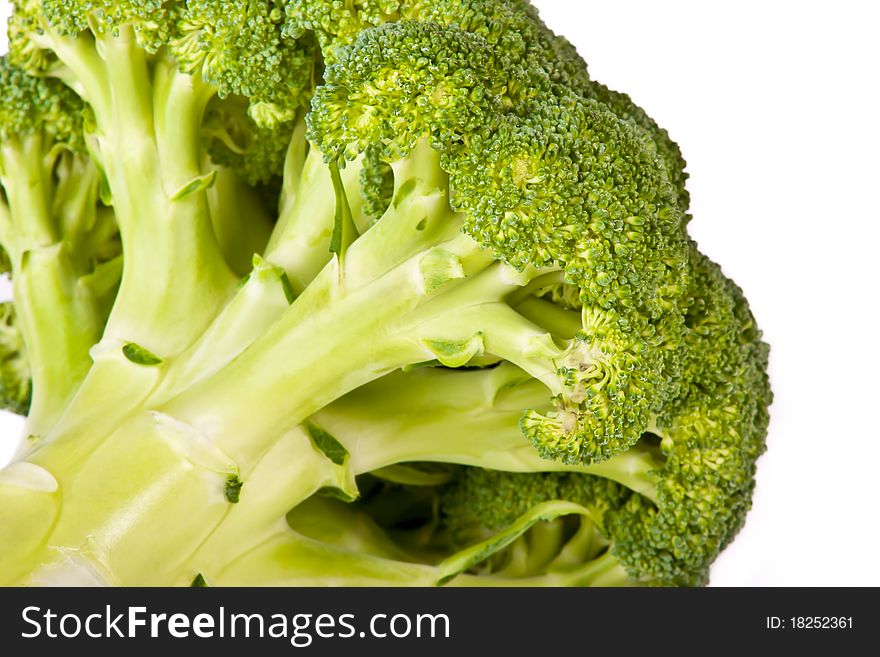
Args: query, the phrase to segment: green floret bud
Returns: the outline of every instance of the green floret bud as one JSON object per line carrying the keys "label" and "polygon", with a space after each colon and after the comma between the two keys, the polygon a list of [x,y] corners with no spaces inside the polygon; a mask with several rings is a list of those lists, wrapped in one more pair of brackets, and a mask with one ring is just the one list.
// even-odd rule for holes
{"label": "green floret bud", "polygon": [[[687,212],[689,197],[684,185],[687,177],[684,171],[685,163],[677,146],[665,131],[626,95],[613,91],[589,78],[586,64],[569,41],[552,33],[543,23],[534,7],[518,0],[438,0],[431,2],[367,1],[357,3],[319,2],[292,2],[288,4],[289,29],[314,30],[329,61],[335,61],[340,49],[353,43],[360,31],[382,23],[401,20],[415,20],[450,25],[479,36],[499,52],[503,52],[508,60],[549,79],[551,92],[557,96],[576,95],[603,103],[619,117],[628,121],[641,132],[646,147],[657,151],[679,196],[679,210]],[[543,79],[537,86],[545,87]]]}
{"label": "green floret bud", "polygon": [[[740,290],[722,275],[717,265],[692,249],[692,281],[685,299],[687,324],[679,347],[683,379],[677,397],[665,399],[655,419],[658,425],[656,441],[666,460],[656,471],[656,495],[653,501],[617,483],[581,474],[509,474],[467,469],[447,491],[444,504],[448,523],[455,535],[470,540],[506,523],[525,509],[553,498],[572,501],[592,509],[612,554],[624,565],[632,581],[693,586],[706,584],[710,565],[740,529],[751,503],[756,461],[763,451],[768,419],[767,408],[772,400],[766,373],[768,352]],[[602,481],[601,493],[595,486]],[[483,485],[489,477],[492,485]]]}
{"label": "green floret bud", "polygon": [[8,141],[43,131],[52,143],[64,144],[70,150],[81,151],[85,149],[83,137],[83,104],[77,95],[58,80],[52,78],[36,77],[15,66],[5,56],[0,58],[0,89],[4,90],[0,98],[0,141]]}
{"label": "green floret bud", "polygon": [[554,363],[562,384],[562,392],[554,398],[554,409],[545,415],[532,410],[525,413],[520,424],[522,430],[543,457],[571,464],[601,462],[633,445],[647,428],[651,412],[662,390],[660,371],[663,362],[649,348],[649,343],[632,325],[610,313],[583,309],[584,327],[570,346]]}
{"label": "green floret bud", "polygon": [[139,45],[149,52],[154,52],[167,42],[172,31],[179,7],[177,3],[164,0],[140,0],[119,2],[115,0],[42,0],[42,12],[53,28],[63,35],[75,36],[82,32],[90,31],[97,35],[106,35],[117,36],[122,26],[130,26],[134,31]]}
{"label": "green floret bud", "polygon": [[660,476],[657,506],[635,497],[609,525],[620,556],[631,570],[664,582],[689,585],[705,584],[708,574],[708,566],[739,530],[751,505],[756,460],[764,451],[768,418],[767,409],[772,399],[766,372],[768,353],[740,289],[722,274],[718,266],[693,248],[693,283],[688,296],[687,324],[681,348],[682,392],[676,400],[665,406],[657,421],[667,462]]}
{"label": "green floret bud", "polygon": [[439,149],[447,149],[471,133],[491,127],[506,103],[512,102],[506,95],[517,72],[505,70],[485,41],[468,33],[427,23],[402,23],[385,25],[362,32],[353,46],[345,51],[340,61],[326,70],[324,84],[317,91],[309,118],[309,138],[317,142],[327,157],[352,160],[369,147],[381,149],[382,160],[391,161],[404,157],[421,138],[428,137]]}
{"label": "green floret bud", "polygon": [[563,264],[567,281],[580,285],[584,302],[605,309],[613,306],[640,307],[655,315],[658,284],[679,277],[688,257],[681,234],[681,220],[670,186],[652,153],[646,151],[630,127],[599,103],[571,98],[559,102],[548,100],[526,118],[510,116],[454,163],[457,169],[451,172],[455,207],[474,218],[464,229],[482,244],[491,245],[513,266]]}
{"label": "green floret bud", "polygon": [[[481,36],[434,24],[400,23],[367,29],[327,72],[327,82],[316,94],[309,119],[310,135],[329,157],[352,159],[369,148],[380,152],[379,160],[392,160],[407,154],[417,141],[427,137],[441,154],[441,167],[450,174],[451,206],[465,218],[462,230],[499,259],[522,271],[537,267],[564,269],[566,282],[577,288],[584,311],[583,333],[567,353],[551,354],[547,364],[560,378],[551,415],[528,411],[521,426],[543,455],[569,463],[602,461],[633,444],[647,427],[650,413],[667,394],[663,378],[674,371],[673,354],[678,335],[674,299],[679,295],[688,254],[674,192],[655,153],[646,148],[634,128],[597,101],[555,96],[547,77],[526,96],[515,92],[526,78],[516,63],[495,51]],[[464,77],[450,89],[446,81],[457,74]]]}
{"label": "green floret bud", "polygon": [[301,38],[304,32],[309,31],[316,34],[325,61],[329,64],[338,60],[340,48],[351,44],[364,29],[400,19],[398,11],[405,3],[398,0],[359,0],[345,3],[332,0],[290,0],[285,7],[287,19],[284,28],[284,33],[292,38]]}
{"label": "green floret bud", "polygon": [[[525,2],[506,0],[435,0],[429,3],[418,0],[359,0],[350,4],[329,0],[295,0],[287,4],[287,33],[296,37],[309,30],[316,34],[326,61],[332,64],[344,57],[345,48],[352,45],[363,31],[387,23],[415,21],[436,24],[472,33],[484,40],[509,63],[514,63],[536,79],[548,78],[567,88],[586,67],[583,63],[557,57],[556,37],[540,22],[535,9]],[[544,81],[536,84],[530,86],[544,87]]]}
{"label": "green floret bud", "polygon": [[42,30],[41,0],[19,0],[12,3],[12,12],[8,20],[7,31],[9,52],[9,56],[15,65],[32,72],[42,72],[48,69],[53,59],[33,38],[34,34],[39,34]]}
{"label": "green floret bud", "polygon": [[22,336],[16,324],[15,308],[11,302],[0,303],[0,408],[21,415],[26,415],[30,406],[31,394],[31,382],[27,356]]}
{"label": "green floret bud", "polygon": [[382,159],[380,149],[372,145],[365,150],[362,168],[360,174],[360,189],[363,200],[363,213],[371,224],[378,220],[385,212],[391,203],[394,191],[394,178],[391,166]]}
{"label": "green floret bud", "polygon": [[675,191],[679,210],[685,214],[688,210],[690,198],[686,186],[688,175],[685,171],[686,163],[677,144],[671,139],[667,131],[659,126],[642,108],[635,104],[628,95],[612,90],[598,82],[591,82],[582,94],[586,97],[594,98],[608,106],[611,111],[633,124],[641,134],[646,148],[655,150]]}
{"label": "green floret bud", "polygon": [[279,2],[256,2],[252,1],[220,2],[213,0],[187,2],[181,12],[177,33],[171,44],[171,51],[184,72],[198,75],[217,88],[221,98],[231,94],[247,97],[250,101],[249,113],[252,119],[262,127],[293,121],[298,109],[307,104],[316,78],[317,46],[309,36],[295,40],[284,35],[282,31],[284,15]]}
{"label": "green floret bud", "polygon": [[421,20],[436,22],[445,25],[454,25],[463,30],[478,35],[489,43],[499,52],[504,53],[508,61],[533,73],[532,86],[550,89],[552,93],[562,96],[571,94],[582,86],[581,81],[587,79],[585,63],[578,58],[560,55],[560,40],[541,21],[535,8],[528,3],[517,0],[440,0],[435,2],[410,2],[401,10],[404,15]]}
{"label": "green floret bud", "polygon": [[678,147],[663,129],[625,94],[613,91],[589,78],[586,64],[568,40],[553,34],[541,21],[534,6],[515,0],[441,0],[429,3],[408,3],[402,12],[410,17],[415,11],[421,19],[456,25],[462,29],[479,35],[527,68],[545,71],[551,82],[553,94],[560,96],[575,94],[586,99],[594,99],[604,104],[617,116],[631,123],[643,135],[642,140],[646,147],[657,152],[678,195],[678,207],[683,212],[687,211],[689,196],[685,188],[685,164]]}
{"label": "green floret bud", "polygon": [[[610,504],[603,499],[603,492],[620,486],[606,479],[585,474],[561,472],[528,474],[505,472],[480,468],[462,467],[457,470],[453,482],[441,491],[441,508],[446,525],[458,543],[466,543],[486,530],[496,530],[506,526],[535,506],[554,499],[566,500],[588,507],[605,508]],[[624,487],[619,487],[624,501],[629,496]],[[597,513],[596,517],[601,519],[602,513]]]}

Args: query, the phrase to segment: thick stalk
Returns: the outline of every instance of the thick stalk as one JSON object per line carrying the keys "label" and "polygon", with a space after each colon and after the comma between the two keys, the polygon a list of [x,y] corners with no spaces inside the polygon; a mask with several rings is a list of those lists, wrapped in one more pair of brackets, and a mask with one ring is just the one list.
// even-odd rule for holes
{"label": "thick stalk", "polygon": [[284,271],[258,257],[254,257],[251,271],[241,287],[195,344],[167,364],[161,388],[157,393],[155,401],[172,398],[190,386],[221,370],[258,339],[281,317],[292,301],[292,293]]}
{"label": "thick stalk", "polygon": [[221,586],[434,586],[443,575],[433,566],[356,553],[346,548],[317,541],[285,528],[279,528],[276,533],[207,578],[212,585]]}
{"label": "thick stalk", "polygon": [[161,52],[152,59],[137,45],[132,28],[122,27],[117,35],[61,37],[48,30],[46,38],[95,112],[95,133],[99,158],[104,166],[123,243],[126,264],[120,289],[105,335],[107,341],[132,341],[162,356],[172,355],[192,342],[224,302],[234,286],[234,277],[225,265],[213,233],[205,190],[197,185],[185,195],[186,186],[203,176],[199,129],[206,104],[214,92],[203,82],[178,72],[173,62]]}
{"label": "thick stalk", "polygon": [[273,536],[288,529],[285,518],[290,509],[295,508],[323,488],[332,488],[344,491],[352,497],[356,496],[353,478],[347,468],[334,463],[314,445],[310,437],[301,427],[295,427],[272,446],[242,486],[240,502],[231,506],[226,516],[181,569],[181,584],[186,585],[197,572],[210,577],[237,558]]}
{"label": "thick stalk", "polygon": [[2,164],[2,181],[9,204],[7,247],[12,264],[13,290],[19,325],[29,358],[32,381],[32,399],[26,427],[27,435],[42,436],[54,425],[77,390],[90,366],[89,349],[98,339],[101,324],[94,296],[78,282],[79,272],[66,243],[62,240],[57,219],[53,211],[55,188],[53,177],[54,158],[49,158],[42,134],[33,134],[20,141],[12,140],[4,144],[0,156]]}
{"label": "thick stalk", "polygon": [[[613,479],[653,500],[657,496],[654,472],[663,465],[655,452],[638,447],[601,464],[589,466],[569,466],[540,458],[518,429],[518,420],[524,408],[541,408],[550,403],[546,388],[512,365],[502,365],[491,370],[463,371],[425,369],[407,373],[394,373],[357,390],[321,410],[311,419],[347,447],[349,458],[338,467],[318,451],[301,428],[294,428],[273,445],[244,481],[241,500],[194,555],[191,568],[181,570],[186,578],[197,572],[214,575],[233,560],[233,555],[245,553],[285,532],[284,516],[322,487],[334,487],[354,497],[353,477],[391,464],[410,461],[445,462],[517,472],[580,472]],[[343,541],[347,547],[386,558],[412,560],[378,532],[364,531],[379,543],[360,544],[353,534]],[[343,537],[347,528],[359,523],[357,516],[328,523],[325,513],[318,512],[320,531]],[[305,522],[302,514],[297,515],[297,523]],[[327,536],[312,536],[326,543]]]}
{"label": "thick stalk", "polygon": [[[213,433],[194,422],[180,422],[173,402],[159,415],[142,409],[112,423],[116,430],[107,438],[93,427],[84,427],[83,440],[51,442],[31,455],[31,461],[49,470],[65,492],[65,508],[70,510],[58,524],[59,530],[43,548],[39,535],[31,563],[38,567],[33,582],[82,581],[82,577],[115,582],[131,581],[136,572],[153,573],[155,577],[194,552],[226,514],[226,505],[217,506],[226,477],[232,472],[249,482],[252,467],[286,428],[298,423],[281,410],[267,422],[249,423],[219,396],[203,400],[209,418],[218,418],[223,425],[234,419],[236,426],[216,426]],[[397,272],[399,278],[385,277],[358,298],[345,297],[327,313],[312,313],[333,300],[332,285],[310,285],[311,295],[304,295],[281,318],[290,324],[267,332],[284,343],[293,329],[326,334],[324,323],[351,331],[350,342],[356,343],[357,331],[351,317],[366,317],[365,309],[376,304],[371,291],[384,300],[398,294],[404,306],[417,305],[424,293],[418,261]],[[152,517],[164,506],[165,517],[179,518],[189,529],[183,541],[168,540],[161,563],[146,555],[136,555],[138,546],[159,521]],[[265,352],[251,348],[216,377],[209,377],[207,386],[196,386],[195,391],[227,386],[238,376],[229,370],[242,362],[253,366],[252,351],[261,365]],[[99,546],[82,547],[88,536],[103,536],[117,546],[110,555]],[[242,453],[225,449],[228,443],[235,445],[237,424],[249,425],[258,432],[242,434]],[[290,388],[296,391],[295,409],[312,395],[301,385]],[[403,345],[402,350],[418,352],[405,360],[426,358],[424,346]],[[259,367],[245,369],[253,380],[271,380]],[[66,561],[58,562],[51,546],[68,546]],[[196,399],[196,405],[182,404],[188,412],[199,406],[203,398],[184,393],[184,402]],[[344,393],[331,381],[325,394],[332,396]],[[364,371],[359,377],[380,376],[357,362]],[[373,354],[368,345],[362,345],[361,360]],[[332,267],[327,268],[328,281],[339,281]],[[122,555],[131,549],[131,570]],[[330,340],[326,343],[331,352],[340,344]],[[310,362],[302,362],[306,371],[315,369]],[[141,372],[152,373],[157,368],[140,368]],[[300,353],[295,339],[290,348]],[[400,282],[412,288],[407,295]],[[241,381],[243,391],[249,387],[246,379]],[[275,361],[269,371],[279,370]],[[349,384],[360,385],[359,378]],[[89,498],[103,501],[98,505]],[[278,425],[283,430],[271,432]]]}
{"label": "thick stalk", "polygon": [[125,264],[120,289],[104,334],[105,345],[131,341],[164,358],[177,354],[203,332],[231,293],[236,280],[224,262],[213,232],[205,190],[197,188],[181,195],[188,185],[202,177],[199,126],[210,93],[196,79],[168,69],[171,63],[154,63],[156,77],[153,81],[145,53],[135,44],[133,35],[125,31],[118,37],[106,37],[99,40],[114,97],[113,115],[109,125],[98,116],[99,143],[121,233]]}
{"label": "thick stalk", "polygon": [[40,131],[23,137],[6,140],[0,148],[0,179],[8,200],[13,233],[8,249],[15,249],[20,254],[30,249],[49,246],[56,243],[59,238],[59,231],[53,219],[52,212],[53,183],[51,179],[52,162],[46,156],[49,145]]}
{"label": "thick stalk", "polygon": [[0,552],[0,584],[51,585],[124,585],[189,584],[197,572],[215,572],[284,526],[286,512],[325,486],[354,492],[354,482],[348,469],[332,462],[301,428],[295,428],[273,441],[254,473],[242,483],[239,504],[232,504],[228,492],[229,481],[239,481],[239,470],[229,457],[190,428],[161,413],[145,411],[130,415],[113,434],[85,450],[81,441],[58,441],[31,455],[27,462],[20,462],[0,472],[0,538],[9,535],[13,549]]}
{"label": "thick stalk", "polygon": [[[417,305],[422,293],[413,271],[403,270],[397,276],[378,281],[363,294],[352,295],[334,304],[319,292],[327,288],[318,280],[257,340],[240,356],[216,374],[196,385],[162,407],[163,412],[192,426],[233,456],[243,471],[249,470],[264,451],[266,441],[303,420],[323,406],[349,391],[394,369],[382,362],[417,361],[430,358],[430,352],[416,344],[399,344],[394,340],[381,339],[400,317]],[[329,266],[320,276],[336,280],[335,267]],[[232,408],[258,408],[265,412],[244,414]],[[316,306],[319,312],[302,312]]]}
{"label": "thick stalk", "polygon": [[[201,170],[202,155],[198,128],[212,89],[193,77],[179,73],[161,52],[152,59],[137,46],[131,28],[121,28],[118,36],[101,35],[94,44],[112,101],[95,107],[96,126],[94,140],[110,189],[125,261],[120,286],[101,341],[92,352],[95,363],[81,389],[50,437],[85,434],[107,435],[127,412],[145,399],[159,378],[156,370],[128,360],[122,354],[123,346],[132,342],[164,360],[175,355],[193,343],[220,311],[234,289],[235,278],[225,262],[214,235],[205,188],[212,179]],[[80,52],[55,51],[74,73],[84,67]]]}
{"label": "thick stalk", "polygon": [[[332,263],[315,279],[295,262],[286,260],[270,244],[267,257],[257,259],[249,278],[196,343],[178,358],[168,363],[163,386],[151,400],[151,404],[159,405],[232,361],[266,332],[282,314],[283,304],[279,294],[284,286],[287,297],[298,286],[291,281],[291,274],[310,280],[308,287],[286,316],[283,331],[326,311],[328,306],[374,281],[389,270],[420,253],[430,253],[433,246],[442,243],[445,248],[436,250],[438,257],[429,261],[415,276],[434,275],[434,280],[422,280],[421,287],[441,284],[453,278],[480,271],[493,261],[488,254],[459,232],[462,218],[449,210],[446,194],[447,177],[439,168],[438,156],[428,145],[422,145],[408,158],[397,165],[398,181],[402,189],[384,217],[353,244],[346,258],[342,285]],[[282,215],[272,241],[303,246],[297,234],[289,234],[295,224],[301,228],[326,224],[323,220],[307,223],[321,214],[312,204],[317,200],[328,205],[322,211],[330,222],[332,218],[333,194],[330,174],[314,149],[306,156],[307,147],[295,135],[288,153],[285,172],[286,182],[282,202]],[[316,176],[324,182],[324,192],[308,183]],[[322,262],[330,256],[325,240],[320,249]],[[279,277],[274,270],[287,275]]]}
{"label": "thick stalk", "polygon": [[[83,441],[56,441],[31,454],[28,459],[0,472],[0,521],[14,529],[16,549],[9,554],[0,553],[0,583],[56,585],[133,584],[179,582],[182,568],[232,507],[226,492],[229,479],[237,476],[237,467],[226,455],[189,428],[162,414],[143,411],[129,416],[112,434],[85,449]],[[31,511],[39,512],[39,517],[23,517]]]}
{"label": "thick stalk", "polygon": [[13,291],[19,324],[28,354],[32,384],[32,400],[26,423],[26,433],[33,437],[41,437],[47,434],[61,416],[83,381],[91,365],[89,349],[99,337],[101,325],[99,314],[93,295],[78,283],[78,278],[62,242],[48,247],[35,248],[22,254],[18,270],[13,272]]}
{"label": "thick stalk", "polygon": [[63,36],[57,33],[53,27],[44,20],[41,25],[41,31],[32,35],[33,40],[44,48],[55,53],[61,63],[52,73],[75,91],[91,108],[98,116],[106,116],[110,111],[112,97],[108,79],[102,58],[96,49],[95,40],[91,33],[86,32],[76,36]]}
{"label": "thick stalk", "polygon": [[223,586],[431,586],[439,584],[458,587],[512,587],[633,586],[634,584],[616,557],[607,552],[600,557],[579,566],[528,577],[483,576],[459,574],[444,582],[444,568],[354,552],[339,546],[319,542],[292,531],[279,529],[275,535],[228,565],[209,579],[210,585]]}
{"label": "thick stalk", "polygon": [[48,473],[29,464],[15,463],[0,470],[0,539],[4,548],[0,553],[0,585],[10,585],[20,581],[34,565],[33,558],[43,547],[56,521],[60,508],[57,481]]}
{"label": "thick stalk", "polygon": [[[421,326],[437,315],[432,307],[424,312],[416,312],[426,299],[440,300],[443,294],[425,292],[425,273],[417,256],[372,283],[335,300],[332,296],[332,286],[317,279],[269,330],[223,370],[160,407],[165,413],[190,425],[233,456],[245,472],[264,451],[264,443],[346,393],[399,368],[435,358],[437,345],[424,340],[436,336],[423,334]],[[497,264],[450,290],[463,301],[469,297],[458,288],[473,286],[472,304],[497,301],[519,285],[502,274],[504,266]],[[442,336],[453,343],[471,340],[470,325],[464,334],[458,331],[455,315],[441,302],[437,308],[446,319],[448,333]],[[483,327],[485,334],[497,333],[503,343],[505,331],[518,332],[521,327]],[[319,277],[338,281],[333,262]],[[255,416],[232,410],[244,408],[259,408],[265,410]]]}
{"label": "thick stalk", "polygon": [[[462,218],[449,210],[446,194],[446,174],[440,170],[436,154],[426,145],[396,167],[404,188],[384,217],[353,244],[346,260],[343,285],[329,268],[314,281],[312,273],[300,268],[304,261],[288,261],[270,246],[267,258],[257,258],[248,279],[195,344],[168,364],[162,387],[150,401],[154,404],[161,404],[232,361],[268,330],[286,307],[281,294],[283,288],[288,297],[297,287],[291,280],[291,271],[302,280],[308,278],[309,286],[285,321],[288,326],[322,312],[337,299],[364,286],[421,251],[428,253],[433,245],[449,240],[438,253],[457,268],[452,277],[478,271],[493,261],[488,253],[480,249],[467,237],[459,233]],[[336,199],[322,197],[333,193],[329,172],[318,156],[305,157],[306,143],[295,149],[298,139],[295,135],[286,162],[286,183],[282,203],[282,216],[272,239],[302,247],[301,236],[289,234],[292,224],[320,215],[312,204],[317,200],[332,206]],[[307,183],[318,171],[326,187],[323,192]],[[448,282],[451,273],[440,266],[437,273],[437,281]],[[325,241],[319,249],[322,263],[331,255]],[[331,211],[323,208],[329,220]],[[315,227],[324,221],[308,224]]]}
{"label": "thick stalk", "polygon": [[[502,300],[491,300],[491,296],[486,295],[487,301],[470,305],[458,305],[465,301],[457,299],[453,291],[448,299],[442,296],[433,304],[429,303],[420,315],[426,319],[418,325],[417,330],[424,338],[437,342],[449,335],[459,335],[459,341],[470,337],[479,347],[475,355],[487,353],[497,356],[521,368],[540,381],[554,394],[558,394],[560,385],[552,357],[561,353],[548,332],[519,314]],[[459,292],[466,290],[463,285]]]}

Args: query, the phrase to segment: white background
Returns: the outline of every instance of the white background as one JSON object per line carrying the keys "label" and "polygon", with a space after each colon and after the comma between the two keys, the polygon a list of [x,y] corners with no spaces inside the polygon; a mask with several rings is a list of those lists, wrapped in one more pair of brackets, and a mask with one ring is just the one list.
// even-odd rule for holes
{"label": "white background", "polygon": [[[880,585],[880,519],[877,484],[880,461],[878,324],[878,268],[880,237],[880,92],[878,82],[880,12],[875,3],[840,0],[822,3],[741,0],[737,3],[535,0],[547,24],[574,42],[596,79],[632,95],[679,143],[688,162],[694,219],[689,231],[744,289],[772,350],[771,373],[775,394],[767,453],[761,458],[754,506],[745,528],[713,568],[713,585]],[[16,418],[0,417],[0,454],[14,443],[20,425]]]}

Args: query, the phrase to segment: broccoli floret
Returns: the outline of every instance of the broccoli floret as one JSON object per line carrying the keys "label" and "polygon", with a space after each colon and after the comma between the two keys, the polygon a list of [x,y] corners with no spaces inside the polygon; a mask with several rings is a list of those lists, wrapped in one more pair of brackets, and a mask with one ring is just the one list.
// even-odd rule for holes
{"label": "broccoli floret", "polygon": [[710,563],[738,532],[751,505],[756,459],[763,453],[768,422],[767,409],[772,399],[766,372],[768,351],[740,289],[722,274],[718,266],[694,249],[692,255],[693,283],[687,297],[685,314],[686,330],[682,355],[682,393],[658,418],[658,432],[663,438],[661,445],[667,459],[658,488],[658,503],[656,507],[636,498],[613,523],[611,531],[619,536],[619,552],[632,569],[662,581],[692,585],[705,584]]}
{"label": "broccoli floret", "polygon": [[10,25],[10,60],[0,62],[0,234],[16,296],[0,317],[0,400],[28,414],[28,440],[0,485],[1,584],[338,584],[533,585],[704,584],[712,561],[741,527],[748,506],[768,420],[767,351],[741,292],[689,239],[685,163],[671,138],[631,99],[594,81],[570,43],[550,31],[523,0],[365,0],[141,2],[17,1]]}
{"label": "broccoli floret", "polygon": [[292,121],[298,108],[308,102],[314,84],[317,62],[317,48],[312,38],[291,39],[285,36],[283,29],[283,12],[278,2],[228,1],[205,0],[186,2],[173,29],[171,50],[183,71],[201,77],[216,88],[220,98],[233,94],[247,98],[249,102],[249,113],[259,125],[272,125]]}
{"label": "broccoli floret", "polygon": [[510,60],[520,63],[525,69],[544,71],[560,95],[574,94],[586,99],[594,99],[606,105],[618,116],[627,120],[642,132],[644,147],[657,152],[679,197],[679,209],[687,213],[689,196],[685,186],[685,163],[677,146],[665,131],[627,96],[590,79],[585,62],[566,39],[552,33],[541,21],[534,8],[527,3],[511,0],[488,2],[481,0],[439,0],[432,3],[378,0],[347,4],[332,2],[291,2],[287,4],[288,22],[286,30],[293,35],[310,29],[317,35],[325,53],[330,53],[329,61],[335,61],[342,50],[353,43],[359,33],[368,27],[403,20],[418,20],[448,25],[479,35]]}
{"label": "broccoli floret", "polygon": [[524,474],[469,468],[444,492],[446,513],[455,532],[467,536],[500,529],[537,504],[556,499],[572,501],[591,509],[611,553],[624,566],[632,580],[672,585],[699,585],[707,583],[709,566],[740,529],[750,505],[757,457],[763,452],[771,395],[766,377],[767,350],[739,288],[722,275],[718,266],[694,250],[692,286],[686,303],[686,331],[682,348],[682,394],[657,420],[656,438],[664,460],[651,474],[656,491],[653,499],[608,478],[570,473]]}
{"label": "broccoli floret", "polygon": [[361,194],[364,200],[363,214],[370,224],[374,223],[386,212],[393,198],[394,186],[394,175],[391,166],[382,159],[380,149],[376,147],[369,147],[365,150],[363,166],[360,174]]}
{"label": "broccoli floret", "polygon": [[26,415],[30,406],[31,398],[31,382],[25,347],[21,334],[16,324],[15,311],[13,304],[9,302],[5,302],[0,305],[0,408],[21,415]]}
{"label": "broccoli floret", "polygon": [[[668,378],[667,349],[648,350],[648,345],[678,340],[676,319],[668,310],[679,290],[687,255],[680,216],[663,171],[643,148],[630,127],[596,102],[557,97],[548,78],[544,96],[535,97],[535,80],[530,80],[524,98],[511,97],[522,69],[496,58],[489,44],[474,34],[428,24],[400,22],[366,31],[328,72],[325,85],[318,90],[310,117],[313,135],[325,153],[353,158],[369,143],[382,143],[387,160],[403,159],[419,139],[426,138],[442,153],[441,166],[448,173],[452,207],[463,215],[462,230],[515,269],[559,268],[568,282],[579,286],[583,304],[583,330],[571,348],[555,352],[549,344],[544,370],[561,372],[561,381],[550,389],[557,395],[558,409],[549,417],[529,414],[523,427],[544,453],[572,460],[601,460],[632,444],[646,427],[648,414],[665,400],[661,380]],[[391,88],[397,93],[372,94],[374,87]],[[424,42],[432,43],[433,61],[425,56]],[[583,144],[593,144],[593,153],[584,153]],[[623,186],[608,184],[616,179],[628,181]],[[358,112],[342,110],[354,104]],[[666,334],[656,336],[660,324]]]}

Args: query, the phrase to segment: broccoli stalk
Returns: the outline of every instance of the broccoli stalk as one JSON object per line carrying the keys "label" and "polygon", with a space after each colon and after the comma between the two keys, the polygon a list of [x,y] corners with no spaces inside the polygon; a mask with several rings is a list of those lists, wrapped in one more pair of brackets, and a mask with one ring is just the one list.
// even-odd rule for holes
{"label": "broccoli stalk", "polygon": [[[539,472],[548,469],[592,473],[622,481],[651,496],[653,470],[662,464],[654,449],[635,450],[595,466],[568,466],[546,462],[537,457],[517,429],[522,403],[529,400],[539,403],[546,396],[525,374],[510,365],[492,369],[459,372],[430,368],[388,376],[323,409],[308,424],[335,431],[345,455],[338,464],[328,457],[313,434],[302,428],[287,430],[262,456],[251,471],[246,474],[190,428],[154,412],[151,422],[130,423],[94,451],[102,458],[83,453],[81,441],[62,451],[60,442],[44,447],[31,458],[31,464],[81,459],[70,467],[77,475],[65,488],[67,509],[81,508],[76,500],[94,495],[95,486],[108,491],[106,478],[99,475],[112,461],[127,474],[114,484],[114,494],[90,503],[88,516],[64,517],[57,532],[84,531],[94,523],[102,526],[118,514],[127,491],[135,495],[154,476],[164,472],[162,488],[140,503],[136,524],[124,527],[125,541],[103,555],[100,547],[92,545],[32,575],[31,583],[64,584],[123,581],[140,582],[143,576],[164,578],[184,584],[196,569],[210,575],[215,584],[226,566],[270,534],[274,536],[286,513],[321,489],[334,488],[356,498],[355,476],[391,464],[421,458],[521,472]],[[157,542],[149,536],[159,517],[185,517],[187,513],[195,513],[203,530],[205,521],[224,518],[203,544],[185,532],[174,537],[175,546],[164,546],[162,563],[154,562],[155,554],[143,554],[145,563],[125,550],[141,551],[141,541]],[[38,477],[35,469],[4,478],[5,493],[45,500],[58,496],[45,472]],[[401,423],[363,425],[380,399],[393,404],[391,393],[414,402],[413,416]],[[244,482],[242,501],[232,506],[219,494],[231,476]],[[21,546],[27,534],[10,522],[16,529],[16,544]],[[37,563],[48,560],[44,552],[29,555]],[[4,557],[3,573],[9,572],[12,557]],[[76,543],[70,534],[63,539],[70,545]],[[194,556],[188,553],[198,544],[202,545]],[[447,393],[433,400],[428,394]],[[8,509],[11,520],[19,515]],[[26,571],[32,561],[20,565]],[[437,438],[446,437],[446,447]],[[440,579],[435,570],[429,576]]]}
{"label": "broccoli stalk", "polygon": [[[345,446],[350,455],[350,467],[358,474],[373,472],[395,464],[419,461],[456,464],[509,472],[565,471],[591,473],[617,481],[652,500],[655,496],[656,480],[653,473],[663,464],[658,452],[646,446],[638,446],[609,460],[589,465],[572,465],[542,459],[525,439],[518,427],[522,409],[549,407],[545,386],[509,363],[494,368],[458,371],[442,368],[423,368],[410,372],[397,372],[356,390],[314,414],[311,419]],[[392,412],[392,407],[405,409]]]}
{"label": "broccoli stalk", "polygon": [[29,379],[19,380],[18,389],[30,388],[30,400],[26,403],[20,392],[14,407],[29,411],[26,435],[40,437],[57,422],[90,368],[89,348],[98,340],[106,316],[100,299],[115,287],[115,272],[104,264],[116,255],[114,220],[98,208],[98,171],[84,155],[78,116],[82,105],[58,81],[34,79],[11,65],[4,57],[0,62],[0,89],[4,90],[0,106],[0,183],[4,192],[0,202],[0,239],[8,256],[16,306],[16,324],[30,361]]}
{"label": "broccoli stalk", "polygon": [[[94,125],[89,125],[89,143],[102,170],[120,230],[125,261],[121,285],[102,339],[107,346],[130,342],[162,356],[171,355],[188,345],[205,327],[235,283],[214,240],[205,192],[212,174],[201,170],[200,124],[213,90],[195,77],[182,74],[174,61],[152,61],[136,37],[135,26],[87,22],[82,14],[60,2],[45,4],[47,14],[34,17],[42,28],[40,35],[31,33],[39,45],[51,51],[58,59],[47,71],[68,83],[90,107]],[[188,318],[174,334],[159,330],[164,324]]]}
{"label": "broccoli stalk", "polygon": [[[193,79],[178,73],[176,64],[148,61],[148,54],[138,45],[133,26],[87,25],[80,13],[61,14],[64,3],[46,3],[45,9],[19,7],[18,20],[34,20],[41,32],[27,32],[35,45],[55,55],[46,72],[62,79],[89,104],[88,145],[105,181],[104,199],[112,204],[118,223],[125,260],[120,286],[103,334],[91,353],[94,362],[73,404],[64,403],[64,419],[54,425],[50,441],[58,433],[107,427],[147,393],[155,381],[122,355],[121,349],[129,343],[164,358],[188,345],[205,327],[234,286],[234,279],[220,253],[211,224],[205,190],[211,175],[202,171],[199,123],[210,95]],[[172,332],[161,330],[170,323],[180,328]],[[110,399],[109,412],[96,410]]]}
{"label": "broccoli stalk", "polygon": [[[328,247],[333,234],[339,190],[335,187],[320,150],[305,139],[306,125],[304,115],[297,122],[285,157],[283,183],[279,205],[278,221],[271,234],[265,250],[265,258],[285,270],[294,293],[300,294],[329,261],[332,254]],[[362,224],[362,197],[358,190],[360,162],[341,171],[340,182],[352,220]]]}

